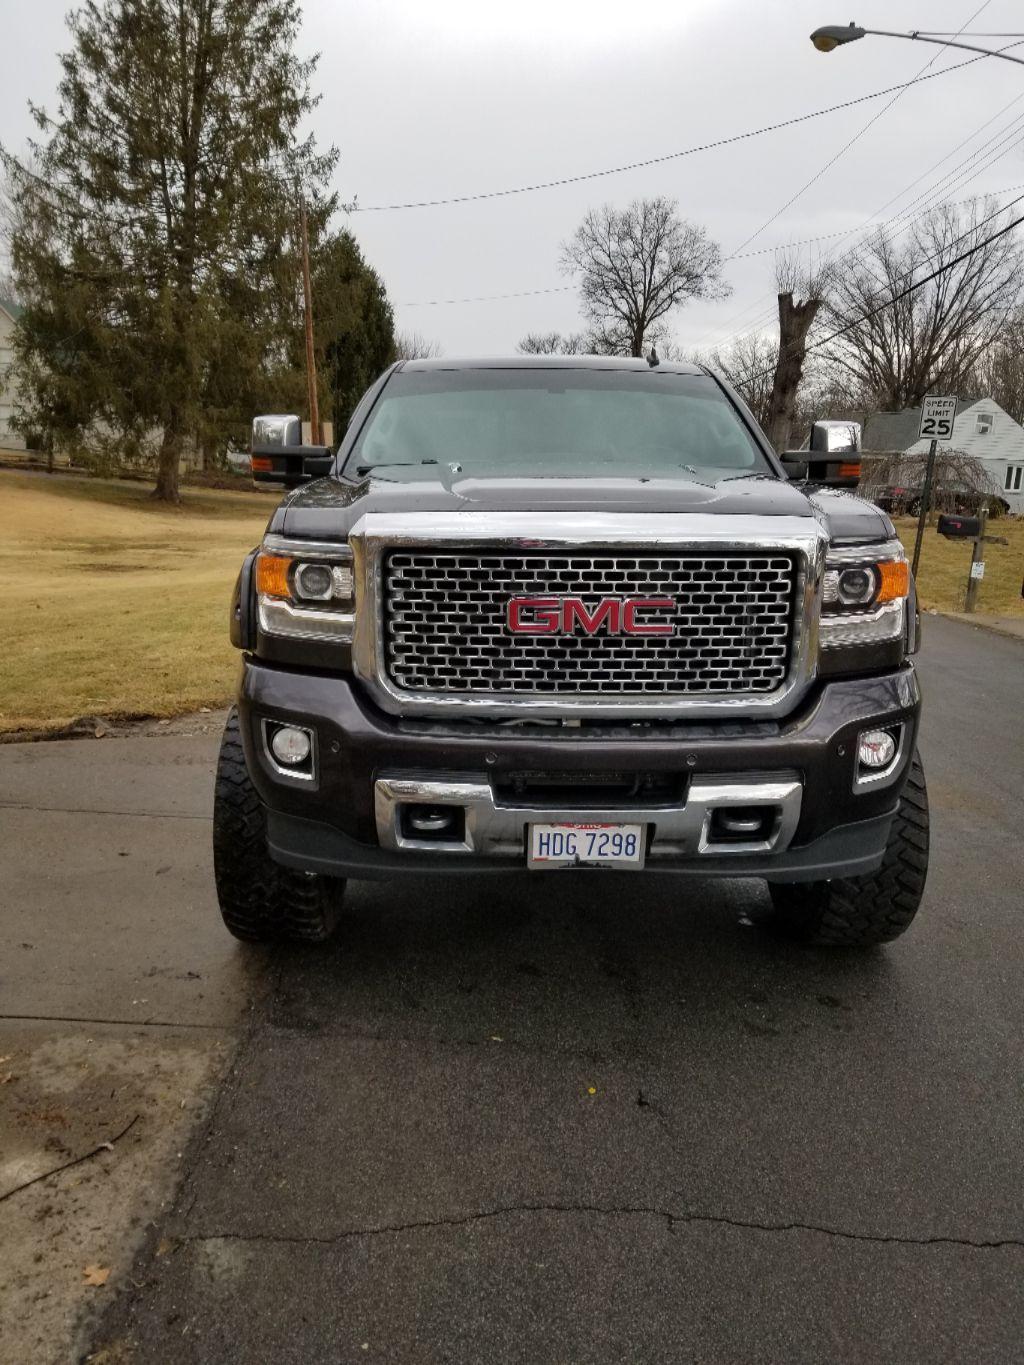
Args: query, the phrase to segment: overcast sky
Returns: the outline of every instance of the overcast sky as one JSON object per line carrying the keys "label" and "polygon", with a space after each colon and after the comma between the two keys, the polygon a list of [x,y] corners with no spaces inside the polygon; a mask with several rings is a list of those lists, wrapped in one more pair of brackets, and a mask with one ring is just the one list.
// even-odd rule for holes
{"label": "overcast sky", "polygon": [[[661,156],[801,115],[910,80],[935,56],[934,72],[970,55],[877,37],[823,56],[807,40],[813,27],[852,18],[836,0],[511,0],[306,0],[302,48],[322,52],[317,82],[324,96],[313,123],[319,138],[340,148],[337,190],[365,206],[476,194],[578,175]],[[429,301],[566,289],[557,267],[559,245],[591,206],[659,194],[677,199],[682,214],[705,227],[726,254],[755,251],[810,237],[853,231],[873,217],[903,212],[949,177],[948,198],[1024,188],[1024,67],[989,59],[909,89],[791,205],[782,207],[884,107],[891,95],[728,147],[558,188],[450,206],[352,214],[348,220],[368,259],[384,278],[400,327],[434,338],[448,356],[508,353],[527,330],[572,330],[580,325],[574,291],[426,306]],[[0,141],[18,151],[31,130],[27,99],[54,108],[58,52],[67,44],[62,0],[0,0],[3,70],[0,82]],[[671,319],[676,341],[687,349],[716,343],[772,317],[773,253],[769,251],[726,263],[731,299],[686,307]],[[983,0],[871,0],[854,14],[862,26],[989,33],[1024,30],[1016,0],[991,0],[970,24]],[[852,236],[802,248],[813,253],[850,247]]]}

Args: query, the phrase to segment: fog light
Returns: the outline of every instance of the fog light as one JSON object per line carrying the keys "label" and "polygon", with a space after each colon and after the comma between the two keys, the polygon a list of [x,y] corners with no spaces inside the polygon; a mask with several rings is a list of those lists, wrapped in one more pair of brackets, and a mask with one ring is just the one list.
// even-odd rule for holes
{"label": "fog light", "polygon": [[270,747],[275,758],[284,765],[292,767],[302,764],[309,758],[311,750],[311,737],[307,731],[293,726],[280,726],[270,736]]}
{"label": "fog light", "polygon": [[896,753],[897,741],[891,733],[883,730],[873,730],[862,733],[859,738],[858,749],[859,764],[864,768],[871,770],[883,769],[891,763]]}

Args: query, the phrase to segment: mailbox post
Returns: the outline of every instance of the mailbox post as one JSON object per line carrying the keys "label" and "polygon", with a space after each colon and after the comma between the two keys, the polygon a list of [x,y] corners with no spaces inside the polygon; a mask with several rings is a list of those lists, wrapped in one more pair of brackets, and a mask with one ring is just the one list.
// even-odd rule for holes
{"label": "mailbox post", "polygon": [[965,599],[965,613],[972,613],[975,609],[977,595],[980,583],[984,573],[984,550],[985,532],[988,513],[987,506],[980,509],[978,534],[973,542],[970,570]]}
{"label": "mailbox post", "polygon": [[984,545],[988,543],[1008,545],[1006,537],[985,534],[989,508],[985,505],[980,508],[979,516],[939,515],[938,534],[948,539],[969,539],[973,540],[969,577],[965,597],[965,613],[974,613],[979,587],[985,572]]}

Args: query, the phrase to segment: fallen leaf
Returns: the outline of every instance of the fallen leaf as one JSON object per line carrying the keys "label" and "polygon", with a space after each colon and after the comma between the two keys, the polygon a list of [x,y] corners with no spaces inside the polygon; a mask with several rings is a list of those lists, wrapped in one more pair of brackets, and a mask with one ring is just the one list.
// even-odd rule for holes
{"label": "fallen leaf", "polygon": [[503,1042],[503,1037],[496,1035],[491,1035],[490,1038],[491,1041],[499,1042]]}
{"label": "fallen leaf", "polygon": [[588,1094],[592,1096],[596,1094],[596,1087],[590,1086],[588,1089]]}
{"label": "fallen leaf", "polygon": [[105,1285],[111,1272],[109,1267],[103,1267],[96,1265],[86,1265],[83,1270],[84,1283],[88,1285],[100,1287]]}
{"label": "fallen leaf", "polygon": [[17,1080],[17,1075],[13,1072],[9,1072],[0,1077],[0,1084],[5,1084],[13,1082]]}

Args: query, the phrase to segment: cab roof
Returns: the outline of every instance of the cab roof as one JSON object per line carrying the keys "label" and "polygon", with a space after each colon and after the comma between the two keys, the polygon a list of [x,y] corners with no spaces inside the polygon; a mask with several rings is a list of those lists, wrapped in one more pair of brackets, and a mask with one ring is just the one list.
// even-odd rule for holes
{"label": "cab roof", "polygon": [[661,361],[653,368],[645,358],[586,355],[573,356],[551,355],[514,355],[510,357],[415,359],[398,362],[396,369],[401,370],[418,371],[444,371],[530,369],[572,369],[649,372],[653,369],[660,372],[695,375],[707,373],[702,367],[686,362]]}

